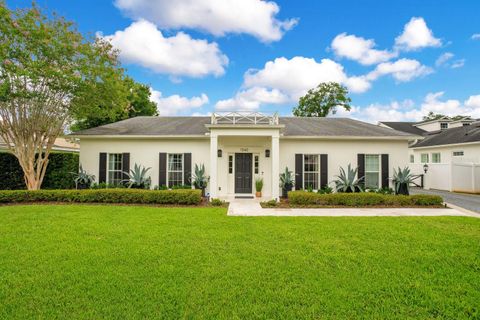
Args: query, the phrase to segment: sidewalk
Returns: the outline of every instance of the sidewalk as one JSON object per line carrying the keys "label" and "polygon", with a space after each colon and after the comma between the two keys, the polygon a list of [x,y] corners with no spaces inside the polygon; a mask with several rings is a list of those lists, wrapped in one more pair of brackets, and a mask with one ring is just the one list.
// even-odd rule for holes
{"label": "sidewalk", "polygon": [[348,216],[464,216],[480,218],[480,214],[458,208],[369,208],[264,208],[260,207],[260,201],[256,199],[235,199],[230,202],[227,215],[232,216],[325,216],[333,217]]}

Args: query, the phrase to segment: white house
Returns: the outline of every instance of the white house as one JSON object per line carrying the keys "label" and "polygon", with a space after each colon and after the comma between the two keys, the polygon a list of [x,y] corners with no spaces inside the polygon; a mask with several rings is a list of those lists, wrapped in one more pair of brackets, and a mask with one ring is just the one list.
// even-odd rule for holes
{"label": "white house", "polygon": [[467,117],[462,119],[452,120],[445,118],[417,123],[405,122],[381,122],[382,126],[406,132],[422,135],[422,139],[411,141],[409,152],[409,165],[415,173],[420,174],[427,170],[425,177],[425,188],[451,191],[480,193],[480,123]]}
{"label": "white house", "polygon": [[204,164],[210,177],[208,191],[211,197],[253,196],[255,177],[262,177],[264,181],[263,196],[277,200],[280,194],[279,175],[288,167],[295,175],[295,188],[300,189],[310,187],[317,189],[330,183],[339,173],[339,167],[359,166],[359,175],[364,176],[367,187],[377,188],[390,186],[393,167],[404,166],[408,163],[408,140],[420,138],[415,135],[345,118],[315,118],[281,117],[257,113],[232,112],[228,113],[215,113],[210,117],[138,117],[78,132],[72,135],[80,140],[80,161],[84,169],[96,176],[97,182],[115,183],[122,180],[124,172],[136,163],[151,168],[152,186],[190,184],[194,164]]}

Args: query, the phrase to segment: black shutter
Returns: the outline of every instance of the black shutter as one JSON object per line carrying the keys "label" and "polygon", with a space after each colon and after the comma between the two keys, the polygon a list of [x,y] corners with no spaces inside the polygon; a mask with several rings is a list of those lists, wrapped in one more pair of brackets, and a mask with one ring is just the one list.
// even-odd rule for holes
{"label": "black shutter", "polygon": [[381,157],[381,182],[382,188],[388,188],[389,186],[389,155],[387,154],[382,154]]}
{"label": "black shutter", "polygon": [[191,157],[191,153],[184,153],[184,184],[190,186],[191,186],[192,174],[192,168]]}
{"label": "black shutter", "polygon": [[128,180],[129,178],[128,174],[130,173],[130,153],[123,153],[122,156],[122,171],[123,171],[122,175],[122,179],[124,180]]}
{"label": "black shutter", "polygon": [[99,169],[98,182],[101,183],[105,183],[106,181],[106,173],[107,157],[107,153],[100,153],[99,156]]}
{"label": "black shutter", "polygon": [[361,181],[361,185],[364,186],[365,184],[365,154],[357,154],[357,155],[358,179],[364,178]]}
{"label": "black shutter", "polygon": [[159,153],[159,184],[158,182],[159,187],[166,186],[167,184],[167,154],[165,153]]}
{"label": "black shutter", "polygon": [[298,190],[303,189],[303,154],[295,154],[295,190]]}
{"label": "black shutter", "polygon": [[321,154],[320,157],[320,187],[322,188],[328,186],[328,155],[326,154]]}

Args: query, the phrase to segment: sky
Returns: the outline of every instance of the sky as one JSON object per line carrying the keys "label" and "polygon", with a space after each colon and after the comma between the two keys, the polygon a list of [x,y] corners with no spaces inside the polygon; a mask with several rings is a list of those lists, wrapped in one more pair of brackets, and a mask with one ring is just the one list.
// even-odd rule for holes
{"label": "sky", "polygon": [[[448,115],[469,115],[480,118],[480,0],[404,0],[400,1],[362,0],[277,0],[273,1],[247,0],[38,0],[39,5],[49,11],[53,11],[75,22],[83,34],[107,38],[119,51],[122,64],[134,79],[151,87],[153,101],[157,102],[160,115],[206,115],[216,111],[244,111],[277,112],[281,115],[290,115],[298,100],[309,89],[324,81],[337,81],[348,88],[352,102],[352,111],[339,110],[335,116],[350,117],[374,123],[378,121],[417,121],[431,111]],[[31,0],[6,0],[10,8],[30,6]]]}

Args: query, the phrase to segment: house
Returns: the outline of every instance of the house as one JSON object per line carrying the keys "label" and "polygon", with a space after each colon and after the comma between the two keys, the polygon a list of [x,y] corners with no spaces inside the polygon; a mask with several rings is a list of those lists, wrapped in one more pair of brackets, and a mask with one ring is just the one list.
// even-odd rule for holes
{"label": "house", "polygon": [[228,113],[215,113],[210,117],[138,117],[77,132],[71,135],[81,140],[80,161],[86,171],[95,175],[98,182],[119,183],[127,170],[136,163],[151,169],[152,186],[169,186],[190,184],[195,164],[204,164],[210,178],[207,192],[213,197],[253,196],[255,178],[260,177],[264,180],[263,195],[267,198],[278,199],[280,194],[279,175],[288,167],[295,175],[295,189],[309,188],[318,189],[332,181],[339,172],[339,167],[359,166],[359,176],[365,176],[366,187],[378,188],[391,186],[392,168],[406,165],[408,161],[408,141],[419,138],[415,135],[345,118],[317,118],[283,117],[258,113],[232,112]]}
{"label": "house", "polygon": [[[73,141],[71,140],[73,139],[68,139],[60,137],[56,139],[54,144],[52,148],[53,151],[62,152],[69,152],[78,153],[80,148],[79,144]],[[0,152],[8,152],[8,148],[6,143],[0,136]]]}
{"label": "house", "polygon": [[410,133],[415,132],[422,135],[421,139],[411,141],[409,148],[409,165],[417,175],[426,172],[425,177],[425,188],[462,192],[471,192],[476,193],[480,192],[480,123],[468,117],[453,120],[444,118],[417,123],[407,122],[380,122],[381,126],[390,128]]}

